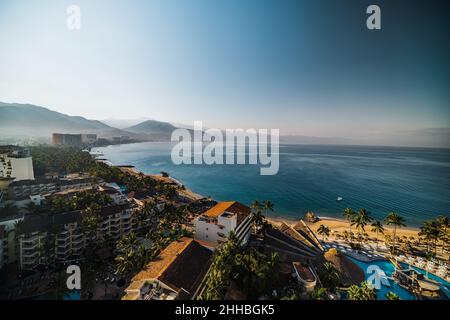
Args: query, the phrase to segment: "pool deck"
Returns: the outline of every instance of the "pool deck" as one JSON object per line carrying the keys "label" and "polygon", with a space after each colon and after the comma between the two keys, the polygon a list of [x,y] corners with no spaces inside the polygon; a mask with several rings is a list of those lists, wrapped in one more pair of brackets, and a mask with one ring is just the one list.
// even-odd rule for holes
{"label": "pool deck", "polygon": [[[356,250],[351,248],[348,244],[340,242],[328,242],[323,245],[326,250],[330,248],[334,248],[351,257],[360,261],[368,263],[378,260],[389,260],[397,267],[398,262],[405,263],[420,269],[432,275],[445,281],[450,282],[450,277],[447,273],[447,277],[444,277],[437,272],[437,268],[429,268],[424,265],[418,264],[417,260],[413,259],[408,261],[406,257],[400,256],[393,256],[386,250],[375,250],[370,246],[365,245],[363,250]],[[445,292],[446,296],[450,295],[450,292]],[[448,289],[444,284],[444,286],[448,291]]]}
{"label": "pool deck", "polygon": [[386,259],[387,252],[378,251],[370,248],[364,250],[360,250],[352,249],[349,245],[341,243],[328,243],[324,244],[324,249],[335,248],[343,253],[363,262],[369,262],[378,260],[382,260]]}

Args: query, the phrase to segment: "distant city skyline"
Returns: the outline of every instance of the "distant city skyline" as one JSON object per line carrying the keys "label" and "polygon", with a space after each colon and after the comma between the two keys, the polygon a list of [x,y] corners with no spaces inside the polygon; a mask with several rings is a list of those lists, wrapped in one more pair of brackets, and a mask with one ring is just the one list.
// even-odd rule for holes
{"label": "distant city skyline", "polygon": [[[389,145],[431,145],[450,146],[450,84],[449,3],[444,1],[377,1],[382,13],[382,30],[366,29],[366,8],[372,1],[245,1],[130,1],[82,0],[73,2],[44,0],[37,4],[22,0],[0,0],[0,39],[3,49],[0,55],[0,101],[35,104],[70,115],[78,115],[91,119],[148,119],[192,125],[195,120],[201,120],[206,127],[227,128],[280,128],[282,135],[299,135],[354,140],[358,143]],[[71,32],[66,25],[66,8],[73,3],[81,8],[81,30]]]}

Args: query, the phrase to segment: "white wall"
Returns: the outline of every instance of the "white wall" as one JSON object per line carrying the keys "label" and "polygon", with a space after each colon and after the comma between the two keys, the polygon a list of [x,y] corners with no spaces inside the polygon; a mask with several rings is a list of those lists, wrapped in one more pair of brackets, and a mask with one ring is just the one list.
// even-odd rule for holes
{"label": "white wall", "polygon": [[33,168],[32,157],[22,158],[11,158],[7,157],[7,161],[11,161],[12,172],[10,176],[15,177],[15,181],[24,180],[34,180],[34,173]]}

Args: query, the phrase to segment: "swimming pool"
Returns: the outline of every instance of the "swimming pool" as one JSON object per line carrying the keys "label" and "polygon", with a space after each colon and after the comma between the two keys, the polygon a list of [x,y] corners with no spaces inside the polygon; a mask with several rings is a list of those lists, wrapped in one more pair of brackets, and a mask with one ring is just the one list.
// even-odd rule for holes
{"label": "swimming pool", "polygon": [[[377,292],[377,300],[387,300],[385,295],[390,291],[398,295],[401,300],[416,300],[415,295],[411,293],[407,290],[398,285],[395,281],[389,280],[390,287],[381,284],[381,288]],[[375,265],[382,269],[385,273],[387,277],[391,277],[395,270],[394,265],[390,261],[386,260],[376,260],[369,263],[361,261],[349,256],[346,256],[356,264],[364,271],[366,280],[373,274],[367,272],[369,265]]]}

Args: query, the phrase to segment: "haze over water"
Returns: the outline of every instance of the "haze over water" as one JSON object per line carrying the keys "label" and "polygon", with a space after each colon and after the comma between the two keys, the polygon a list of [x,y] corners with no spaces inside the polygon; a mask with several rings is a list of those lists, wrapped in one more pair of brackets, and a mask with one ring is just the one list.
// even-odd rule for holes
{"label": "haze over water", "polygon": [[[383,219],[389,211],[395,211],[406,218],[408,226],[419,226],[423,221],[439,215],[450,216],[450,149],[441,149],[346,146],[280,145],[280,168],[278,174],[273,176],[260,176],[258,165],[174,165],[170,159],[171,144],[151,142],[111,146],[96,149],[115,165],[133,165],[139,170],[145,173],[159,173],[164,170],[195,192],[219,200],[236,200],[249,205],[254,200],[271,200],[275,205],[273,216],[295,219],[302,217],[306,211],[312,211],[318,215],[342,218],[342,210],[347,207],[358,208],[367,208],[376,219]],[[338,196],[344,198],[342,202],[335,201]]]}

